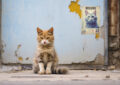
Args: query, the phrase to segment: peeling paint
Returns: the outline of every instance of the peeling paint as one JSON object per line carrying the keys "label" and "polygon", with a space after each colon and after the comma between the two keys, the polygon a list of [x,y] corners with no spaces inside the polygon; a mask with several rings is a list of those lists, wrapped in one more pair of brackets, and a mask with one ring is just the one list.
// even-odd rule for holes
{"label": "peeling paint", "polygon": [[18,52],[21,46],[21,45],[20,43],[17,47],[17,49],[15,51],[15,56],[18,57],[19,57],[18,54]]}
{"label": "peeling paint", "polygon": [[77,13],[81,19],[82,15],[82,12],[80,8],[80,5],[78,4],[79,0],[75,0],[77,1],[71,1],[71,4],[69,6],[70,11],[73,12]]}
{"label": "peeling paint", "polygon": [[95,64],[99,64],[104,65],[104,56],[100,55],[102,54],[97,54],[95,59],[94,62]]}
{"label": "peeling paint", "polygon": [[87,64],[100,65],[104,65],[104,56],[98,53],[93,61],[87,62],[85,63]]}
{"label": "peeling paint", "polygon": [[71,64],[79,64],[90,65],[88,64],[93,65],[104,65],[104,56],[102,56],[102,55],[98,53],[93,61],[88,61],[83,63],[79,62],[81,63],[76,63],[72,62]]}
{"label": "peeling paint", "polygon": [[6,46],[5,42],[2,40],[2,43],[0,47],[1,47],[1,52],[4,53],[6,51],[4,49]]}
{"label": "peeling paint", "polygon": [[29,56],[28,58],[27,56],[25,60],[29,60]]}
{"label": "peeling paint", "polygon": [[23,61],[23,58],[22,57],[18,57],[19,62],[20,61]]}
{"label": "peeling paint", "polygon": [[17,47],[18,50],[21,46],[21,45],[20,43]]}
{"label": "peeling paint", "polygon": [[15,55],[21,63],[22,60],[23,62],[23,58],[22,57],[18,55],[18,52],[22,45],[20,43],[17,47],[17,49],[15,51]]}

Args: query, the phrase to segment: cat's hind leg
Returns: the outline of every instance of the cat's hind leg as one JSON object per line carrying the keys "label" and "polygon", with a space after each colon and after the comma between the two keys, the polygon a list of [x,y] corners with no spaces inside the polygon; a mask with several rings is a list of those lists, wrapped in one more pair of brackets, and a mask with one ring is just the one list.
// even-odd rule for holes
{"label": "cat's hind leg", "polygon": [[39,71],[39,67],[38,62],[36,57],[33,58],[33,63],[32,70],[33,68],[33,73],[38,73]]}

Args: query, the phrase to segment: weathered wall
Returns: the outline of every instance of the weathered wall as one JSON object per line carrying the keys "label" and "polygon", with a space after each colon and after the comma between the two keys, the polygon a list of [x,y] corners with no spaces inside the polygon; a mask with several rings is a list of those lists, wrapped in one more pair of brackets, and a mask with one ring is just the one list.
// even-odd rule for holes
{"label": "weathered wall", "polygon": [[108,4],[109,8],[109,14],[108,12],[109,16],[109,65],[114,65],[116,69],[117,68],[120,68],[120,21],[119,20],[120,16],[119,18],[120,12],[120,6],[119,8],[120,1],[118,0],[109,0],[109,6]]}
{"label": "weathered wall", "polygon": [[[117,68],[120,68],[120,20],[119,22],[120,19],[119,14],[120,16],[120,10],[119,12],[120,8],[119,6],[120,2],[119,0],[108,0],[109,4],[108,5],[109,7],[108,8],[109,12],[108,10],[109,19],[108,17],[109,21],[108,19],[109,23],[109,30],[108,28],[109,32],[109,36],[108,34],[109,38],[109,46],[108,44],[109,48],[109,65],[113,65]],[[0,22],[0,41],[1,39],[1,21]],[[1,8],[0,9],[0,16],[1,14]],[[0,5],[1,3],[1,1],[2,0],[0,0]],[[1,61],[1,57],[0,55],[0,59]],[[0,19],[1,20],[1,16]],[[1,41],[0,43],[1,45]],[[119,17],[119,20],[118,18]],[[1,7],[1,5],[0,6]]]}
{"label": "weathered wall", "polygon": [[[57,0],[59,1],[53,0],[42,0],[44,1],[38,0],[14,0],[16,1],[10,0],[2,0],[2,40],[3,48],[2,59],[4,64],[13,63],[31,64],[32,63],[32,59],[34,55],[36,48],[37,43],[36,38],[37,32],[36,34],[36,29],[38,26],[43,29],[47,29],[53,26],[54,27],[55,41],[55,47],[59,57],[59,63],[62,64],[80,63],[84,63],[94,61],[99,54],[102,58],[104,55],[104,40],[101,36],[104,33],[100,33],[100,36],[99,38],[99,33],[93,34],[83,34],[81,33],[82,29],[82,20],[78,15],[77,13],[72,13],[68,7],[72,4],[71,0]],[[76,3],[76,0],[74,0],[74,4],[75,3],[81,6],[81,8],[85,6],[99,6],[100,8],[100,22],[99,26],[103,28],[104,22],[104,12],[104,0],[92,0],[92,1],[88,0],[77,0],[79,3]],[[97,40],[96,36],[98,36]]]}
{"label": "weathered wall", "polygon": [[2,62],[2,61],[1,57],[2,59],[1,52],[1,48],[2,50],[1,45],[1,13],[2,15],[1,11],[2,12],[1,8],[2,6],[2,2],[1,4],[2,0],[0,0],[0,66]]}

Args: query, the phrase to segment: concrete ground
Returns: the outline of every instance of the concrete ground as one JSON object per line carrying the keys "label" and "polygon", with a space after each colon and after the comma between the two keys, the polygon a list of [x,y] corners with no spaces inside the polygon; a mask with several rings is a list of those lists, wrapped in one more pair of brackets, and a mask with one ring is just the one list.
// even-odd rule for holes
{"label": "concrete ground", "polygon": [[88,70],[70,70],[68,74],[64,75],[54,74],[49,75],[45,75],[33,74],[31,70],[27,70],[27,71],[12,72],[0,72],[0,85],[120,85],[120,71],[112,70],[114,71],[104,71]]}

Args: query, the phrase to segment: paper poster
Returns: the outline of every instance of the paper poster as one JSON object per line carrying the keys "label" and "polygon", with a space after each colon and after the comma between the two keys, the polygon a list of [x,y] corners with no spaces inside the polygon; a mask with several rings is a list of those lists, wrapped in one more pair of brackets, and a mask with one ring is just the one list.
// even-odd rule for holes
{"label": "paper poster", "polygon": [[82,33],[85,34],[96,34],[96,32],[99,32],[100,22],[100,8],[98,7],[82,7]]}

